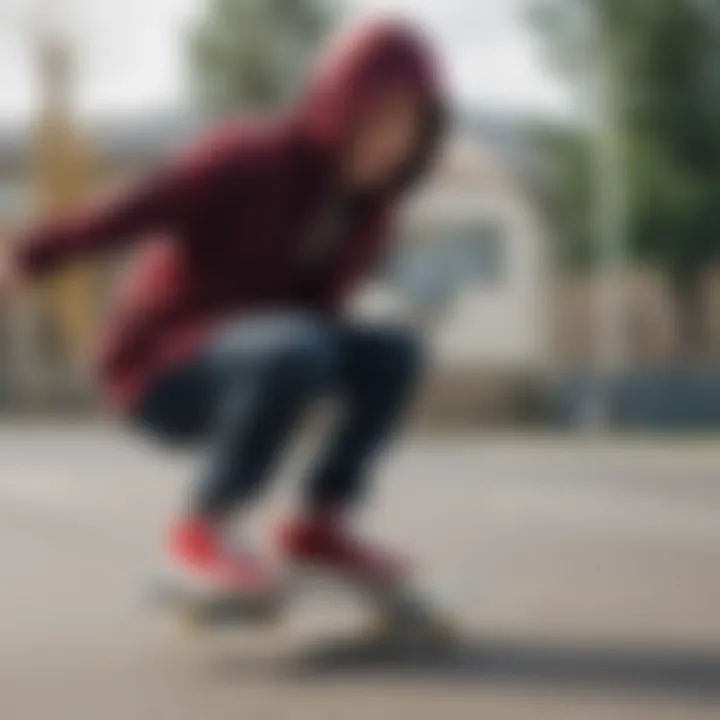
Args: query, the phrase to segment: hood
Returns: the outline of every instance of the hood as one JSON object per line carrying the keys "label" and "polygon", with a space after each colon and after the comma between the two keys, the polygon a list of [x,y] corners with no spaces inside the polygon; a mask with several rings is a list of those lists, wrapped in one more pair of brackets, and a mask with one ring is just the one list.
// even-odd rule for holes
{"label": "hood", "polygon": [[378,20],[360,26],[335,38],[321,61],[302,103],[303,122],[312,137],[334,160],[338,161],[351,137],[354,128],[366,109],[386,91],[400,86],[410,88],[420,98],[423,109],[423,132],[414,152],[406,164],[390,184],[394,190],[402,189],[422,175],[440,140],[445,124],[445,103],[441,91],[438,65],[431,51],[430,43],[413,27],[397,21]]}

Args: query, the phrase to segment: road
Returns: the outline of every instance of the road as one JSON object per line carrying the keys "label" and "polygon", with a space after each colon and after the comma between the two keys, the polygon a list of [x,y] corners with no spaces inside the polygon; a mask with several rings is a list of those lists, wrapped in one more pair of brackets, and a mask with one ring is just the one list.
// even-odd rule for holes
{"label": "road", "polygon": [[[510,437],[418,437],[404,442],[382,470],[378,497],[367,513],[366,524],[381,537],[411,551],[435,582],[463,585],[454,597],[466,636],[460,648],[422,656],[389,655],[364,646],[359,632],[365,617],[350,597],[320,595],[303,599],[279,627],[192,637],[149,608],[144,595],[162,525],[179,503],[196,467],[193,458],[168,457],[107,427],[5,426],[0,429],[0,713],[2,720],[195,720],[310,718],[512,719],[717,720],[720,710],[720,453],[710,443],[588,442]],[[292,500],[296,471],[305,458],[302,449],[289,459],[264,509],[247,522],[248,532],[262,539],[265,526]]]}

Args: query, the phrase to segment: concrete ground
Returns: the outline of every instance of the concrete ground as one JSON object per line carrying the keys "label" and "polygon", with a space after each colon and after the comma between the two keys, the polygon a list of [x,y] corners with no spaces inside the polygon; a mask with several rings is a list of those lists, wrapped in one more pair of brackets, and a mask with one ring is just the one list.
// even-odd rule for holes
{"label": "concrete ground", "polygon": [[[713,444],[633,441],[598,443],[510,437],[416,438],[403,444],[383,469],[380,495],[366,519],[378,535],[412,551],[429,575],[462,582],[465,590],[455,596],[466,639],[457,649],[416,656],[386,654],[364,646],[360,629],[364,617],[351,598],[324,595],[302,599],[282,625],[192,638],[150,609],[144,597],[161,526],[179,503],[194,466],[190,458],[167,458],[108,428],[4,427],[0,429],[0,714],[1,720],[195,720],[302,718],[527,719],[689,720],[720,717],[720,455]],[[287,503],[300,458],[291,459],[265,512],[253,519],[252,531],[260,533],[268,518]]]}

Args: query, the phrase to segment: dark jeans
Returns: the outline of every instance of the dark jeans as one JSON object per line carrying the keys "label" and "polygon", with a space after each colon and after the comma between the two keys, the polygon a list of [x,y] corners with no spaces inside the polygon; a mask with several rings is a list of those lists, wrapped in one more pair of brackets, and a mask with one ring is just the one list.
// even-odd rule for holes
{"label": "dark jeans", "polygon": [[332,432],[328,447],[320,454],[306,481],[307,504],[314,508],[345,506],[357,499],[362,492],[370,461],[395,427],[419,377],[421,351],[414,337],[400,328],[344,324],[307,314],[272,314],[229,322],[192,361],[158,379],[145,395],[137,419],[142,426],[172,442],[203,442],[209,444],[210,462],[196,498],[194,511],[220,517],[248,501],[264,484],[303,411],[314,400],[327,394],[340,398],[343,411]]}

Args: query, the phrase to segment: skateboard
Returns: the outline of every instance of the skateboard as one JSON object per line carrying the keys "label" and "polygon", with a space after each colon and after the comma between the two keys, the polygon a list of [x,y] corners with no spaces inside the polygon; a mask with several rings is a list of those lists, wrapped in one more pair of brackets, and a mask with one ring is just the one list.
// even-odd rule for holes
{"label": "skateboard", "polygon": [[453,643],[459,639],[459,622],[449,604],[410,582],[386,584],[336,576],[316,569],[305,569],[301,572],[290,572],[265,591],[252,597],[240,596],[229,592],[220,594],[194,591],[161,578],[155,583],[153,596],[156,603],[179,618],[185,628],[195,632],[230,626],[271,626],[279,624],[290,610],[293,602],[304,592],[315,587],[320,583],[327,587],[336,584],[348,588],[370,607],[370,620],[365,630],[370,640],[382,644],[409,646],[432,646]]}

